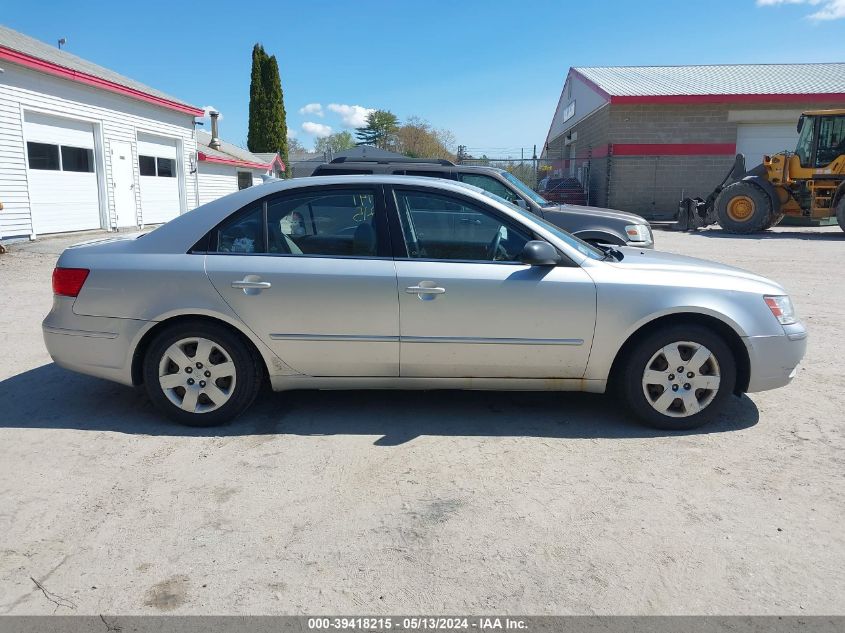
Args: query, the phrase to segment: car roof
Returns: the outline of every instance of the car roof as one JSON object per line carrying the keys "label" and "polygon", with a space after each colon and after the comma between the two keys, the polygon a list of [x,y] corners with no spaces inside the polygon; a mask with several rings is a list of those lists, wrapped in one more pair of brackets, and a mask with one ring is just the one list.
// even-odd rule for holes
{"label": "car roof", "polygon": [[343,172],[352,169],[370,170],[374,175],[380,172],[386,172],[393,169],[401,169],[413,171],[447,172],[488,172],[501,173],[506,170],[490,166],[450,164],[446,165],[434,162],[416,161],[408,161],[386,159],[378,161],[364,161],[346,160],[342,162],[333,162],[320,164],[316,169],[328,173],[335,171]]}

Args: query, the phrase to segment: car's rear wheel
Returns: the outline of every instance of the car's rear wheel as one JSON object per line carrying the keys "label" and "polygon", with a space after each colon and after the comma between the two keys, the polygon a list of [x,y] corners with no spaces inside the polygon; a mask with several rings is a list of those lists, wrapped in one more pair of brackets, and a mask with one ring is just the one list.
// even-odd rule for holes
{"label": "car's rear wheel", "polygon": [[657,428],[673,430],[691,429],[704,424],[714,417],[734,389],[736,378],[735,359],[729,347],[719,335],[704,327],[696,325],[682,326],[678,325],[654,332],[635,344],[621,373],[623,397],[629,407],[642,421]]}
{"label": "car's rear wheel", "polygon": [[243,412],[254,400],[261,385],[262,374],[260,362],[253,350],[235,333],[223,326],[212,323],[179,323],[164,330],[152,342],[146,352],[144,363],[144,384],[151,400],[163,413],[175,421],[192,426],[214,426],[228,422]]}

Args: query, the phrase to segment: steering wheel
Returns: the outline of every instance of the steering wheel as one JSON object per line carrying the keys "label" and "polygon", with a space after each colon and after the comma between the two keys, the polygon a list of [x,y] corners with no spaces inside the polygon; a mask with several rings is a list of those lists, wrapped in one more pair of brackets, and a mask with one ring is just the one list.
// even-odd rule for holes
{"label": "steering wheel", "polygon": [[488,246],[486,256],[488,260],[495,261],[501,247],[502,233],[501,228],[496,231],[495,235]]}

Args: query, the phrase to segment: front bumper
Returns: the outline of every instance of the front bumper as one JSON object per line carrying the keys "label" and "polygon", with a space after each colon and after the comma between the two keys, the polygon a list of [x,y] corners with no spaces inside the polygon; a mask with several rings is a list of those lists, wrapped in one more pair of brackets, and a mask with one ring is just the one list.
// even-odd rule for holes
{"label": "front bumper", "polygon": [[132,384],[131,365],[135,344],[150,323],[146,321],[105,317],[80,316],[73,313],[74,298],[56,296],[51,311],[42,323],[43,336],[48,352],[56,364],[66,369],[128,385]]}
{"label": "front bumper", "polygon": [[751,393],[778,388],[789,384],[796,375],[798,366],[805,354],[807,345],[807,331],[801,323],[784,326],[784,334],[773,336],[751,336],[743,339],[748,350],[750,362],[750,381],[747,391]]}

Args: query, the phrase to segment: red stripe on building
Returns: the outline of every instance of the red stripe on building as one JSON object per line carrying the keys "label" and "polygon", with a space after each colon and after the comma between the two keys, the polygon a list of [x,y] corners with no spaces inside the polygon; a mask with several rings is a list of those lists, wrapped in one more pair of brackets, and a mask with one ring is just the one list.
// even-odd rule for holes
{"label": "red stripe on building", "polygon": [[74,70],[4,47],[0,46],[0,59],[11,62],[48,74],[72,81],[96,87],[107,91],[143,101],[162,107],[194,116],[202,116],[205,112],[200,109],[135,89],[101,78]]}
{"label": "red stripe on building", "polygon": [[691,104],[758,103],[832,103],[845,101],[845,93],[809,93],[807,94],[726,94],[704,95],[676,95],[614,96],[610,97],[611,104],[685,105]]}
{"label": "red stripe on building", "polygon": [[612,144],[612,152],[614,156],[648,156],[671,155],[734,155],[736,151],[736,145],[732,143],[684,143],[668,144]]}

